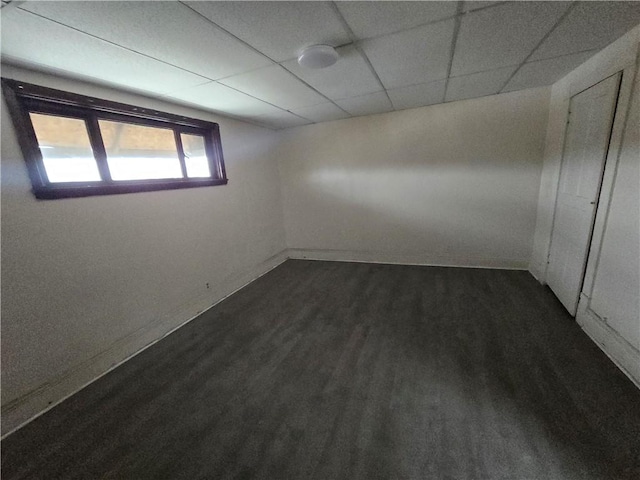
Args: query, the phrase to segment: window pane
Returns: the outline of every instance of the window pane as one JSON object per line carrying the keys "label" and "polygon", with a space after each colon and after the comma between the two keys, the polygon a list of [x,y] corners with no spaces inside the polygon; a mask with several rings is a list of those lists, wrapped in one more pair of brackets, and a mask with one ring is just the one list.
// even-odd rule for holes
{"label": "window pane", "polygon": [[98,120],[107,155],[107,159],[112,179],[119,180],[182,178],[182,173],[176,147],[173,130],[104,120]]}
{"label": "window pane", "polygon": [[182,133],[181,137],[185,159],[185,162],[188,178],[205,177],[210,177],[211,175],[208,159],[206,154],[204,138],[199,135],[186,134]]}
{"label": "window pane", "polygon": [[48,178],[51,183],[66,182],[100,181],[101,179],[91,146],[85,122],[81,119],[40,114],[36,113],[29,113],[34,128]]}

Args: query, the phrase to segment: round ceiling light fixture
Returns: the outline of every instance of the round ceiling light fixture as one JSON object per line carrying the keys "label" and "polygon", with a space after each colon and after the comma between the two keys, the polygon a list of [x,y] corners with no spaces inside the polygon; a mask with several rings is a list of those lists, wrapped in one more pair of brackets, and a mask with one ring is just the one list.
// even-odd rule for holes
{"label": "round ceiling light fixture", "polygon": [[299,65],[306,68],[317,69],[324,68],[335,64],[339,56],[336,50],[332,46],[326,45],[313,45],[304,49],[299,53],[298,60]]}

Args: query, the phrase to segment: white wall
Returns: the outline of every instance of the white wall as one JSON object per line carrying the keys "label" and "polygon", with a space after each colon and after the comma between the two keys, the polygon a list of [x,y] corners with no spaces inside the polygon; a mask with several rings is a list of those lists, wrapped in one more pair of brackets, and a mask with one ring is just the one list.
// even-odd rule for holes
{"label": "white wall", "polygon": [[610,325],[640,351],[640,120],[640,81],[636,80],[633,101],[623,141],[623,149],[619,158],[614,186],[611,197],[606,227],[599,255],[599,263],[593,284],[591,295],[591,308],[609,321]]}
{"label": "white wall", "polygon": [[640,30],[638,26],[553,85],[550,107],[550,113],[540,190],[533,256],[530,269],[540,281],[545,282],[547,261],[569,102],[571,96],[619,71],[624,71],[609,153],[606,162],[601,196],[595,221],[593,242],[589,255],[584,285],[578,309],[577,320],[602,348],[640,385],[640,119],[640,81],[637,73]]}
{"label": "white wall", "polygon": [[285,240],[277,165],[270,152],[277,137],[276,132],[161,101],[4,66],[2,76],[220,123],[222,142],[229,184],[224,186],[72,199],[38,201],[32,196],[27,172],[5,104],[2,109],[2,427],[4,433],[45,407],[49,401],[58,400],[191,317],[284,259]]}
{"label": "white wall", "polygon": [[550,92],[544,88],[295,128],[284,131],[278,154],[282,181],[287,243],[295,257],[433,264],[526,268],[530,261]]}
{"label": "white wall", "polygon": [[599,261],[594,277],[592,290],[590,294],[590,308],[604,318],[610,326],[640,352],[640,118],[640,81],[636,79],[633,101],[623,141],[623,147],[618,160],[617,170],[600,251],[597,257]]}

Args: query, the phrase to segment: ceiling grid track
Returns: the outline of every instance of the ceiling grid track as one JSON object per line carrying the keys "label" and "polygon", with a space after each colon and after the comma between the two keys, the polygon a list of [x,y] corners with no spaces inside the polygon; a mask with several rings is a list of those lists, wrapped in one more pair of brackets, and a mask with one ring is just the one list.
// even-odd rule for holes
{"label": "ceiling grid track", "polygon": [[[367,40],[376,39],[420,29],[426,26],[432,25],[450,20],[455,19],[468,13],[474,13],[489,9],[491,9],[508,2],[505,1],[498,2],[475,9],[469,12],[462,11],[464,1],[460,0],[458,4],[457,12],[452,15],[423,23],[413,26],[388,33],[366,37],[357,40],[355,43]],[[412,0],[415,1],[430,1],[428,0]],[[365,1],[367,0],[360,0]]]}
{"label": "ceiling grid track", "polygon": [[[44,19],[75,31],[117,47],[153,60],[203,78],[204,82],[197,85],[204,85],[210,83],[219,83],[215,80],[198,73],[177,66],[170,63],[137,51],[83,31],[76,28],[29,11],[20,8],[21,11]],[[310,121],[312,120],[307,119],[276,105],[226,85],[220,83],[222,85],[227,88],[231,89],[283,111],[290,113],[304,120]],[[156,98],[161,98],[164,100],[172,99],[174,97],[168,97],[169,93],[165,94],[158,94]],[[174,101],[173,103],[178,103]]]}
{"label": "ceiling grid track", "polygon": [[[188,8],[206,20],[238,41],[255,52],[266,58],[274,64],[279,66],[284,71],[291,75],[316,93],[324,98],[338,108],[351,116],[352,115],[345,111],[331,99],[299,77],[281,65],[281,64],[257,49],[253,46],[235,35],[211,20],[190,6],[181,1],[179,3]],[[281,107],[276,107],[300,118],[311,122],[312,123],[318,123]],[[252,97],[267,103],[270,103],[256,97]],[[226,87],[232,88],[225,84],[220,83]],[[241,93],[245,94],[247,93],[237,90]],[[312,107],[316,105],[308,105]]]}
{"label": "ceiling grid track", "polygon": [[[20,11],[25,13],[42,19],[64,27],[82,34],[130,52],[172,67],[188,73],[194,75],[198,76],[206,80],[213,80],[213,79],[192,71],[149,55],[100,37],[66,24],[22,8],[19,8]],[[25,3],[23,2],[12,2],[6,6],[14,5],[18,3]]]}
{"label": "ceiling grid track", "polygon": [[498,91],[498,93],[502,93],[509,83],[526,63],[529,58],[534,54],[543,43],[556,29],[560,25],[573,9],[576,5],[576,2],[572,2],[567,9],[550,29],[543,37],[535,46],[532,50],[525,58],[517,67]]}
{"label": "ceiling grid track", "polygon": [[[511,1],[483,2],[459,1],[394,5],[390,3],[322,1],[314,5],[275,4],[258,8],[248,5],[202,7],[186,0],[173,1],[173,7],[153,7],[151,18],[143,6],[129,6],[122,0],[113,8],[101,4],[99,10],[63,6],[64,1],[52,6],[21,0],[2,0],[3,36],[1,59],[6,64],[98,84],[233,118],[275,130],[364,115],[368,112],[387,112],[549,85],[640,22],[640,3],[568,1],[548,6]],[[315,43],[330,45],[338,51],[340,64],[325,71],[299,69],[296,48]],[[190,50],[202,35],[209,39],[204,49]],[[149,27],[148,32],[136,30],[141,23]],[[174,30],[168,37],[161,32],[165,27]],[[120,73],[118,69],[129,64],[133,69]]]}
{"label": "ceiling grid track", "polygon": [[3,8],[5,13],[12,8],[18,7],[20,4],[25,3],[23,2],[27,0],[3,0],[2,7]]}
{"label": "ceiling grid track", "polygon": [[[204,85],[212,82],[217,83],[217,81],[203,75],[143,53],[121,45],[92,34],[88,33],[76,28],[21,8],[19,9],[24,12],[62,26],[117,47],[133,53],[137,54],[180,70],[203,78],[204,82],[198,85]],[[226,85],[220,84],[226,87],[265,103],[280,110],[285,111],[302,119],[307,121],[311,120],[296,114],[276,105]],[[160,98],[166,101],[170,101],[174,103],[180,104],[178,100],[168,96],[168,94],[158,94],[156,98]],[[15,1],[4,6],[17,5],[25,2],[19,1]],[[220,113],[233,118],[233,116],[222,112]],[[234,117],[240,120],[249,121],[238,117]],[[265,127],[261,123],[259,126]]]}
{"label": "ceiling grid track", "polygon": [[449,60],[447,68],[447,72],[445,82],[445,86],[442,99],[443,104],[445,102],[449,85],[449,80],[451,76],[451,72],[458,38],[461,25],[462,17],[464,15],[463,8],[463,2],[459,1],[457,5],[457,9],[455,19],[454,29],[451,42]]}
{"label": "ceiling grid track", "polygon": [[382,91],[383,91],[394,111],[396,110],[387,91],[378,74],[366,54],[362,49],[359,41],[337,6],[334,0],[330,4],[338,19],[347,33],[354,46],[354,47],[361,56],[374,77],[380,86]]}
{"label": "ceiling grid track", "polygon": [[[335,50],[349,46],[354,46],[365,41],[382,38],[419,29],[423,27],[454,19],[460,15],[464,15],[467,13],[473,13],[493,8],[508,2],[502,1],[494,4],[481,7],[469,12],[456,13],[452,15],[435,20],[419,24],[408,28],[396,30],[390,33],[388,33],[360,38],[356,38],[354,34],[349,42],[334,46]],[[297,59],[297,57],[291,57],[275,63],[283,64]],[[246,73],[264,68],[265,67],[259,67],[242,73]],[[236,75],[234,74],[219,78],[218,81]],[[260,52],[263,56],[267,57]]]}
{"label": "ceiling grid track", "polygon": [[[306,121],[316,123],[309,119],[296,114],[288,110],[257,97],[221,83],[216,80],[201,74],[165,61],[149,55],[127,47],[63,23],[33,12],[19,8],[23,12],[70,29],[82,34],[144,57],[200,77],[207,81],[203,82],[201,85],[214,82],[254,99],[262,102],[280,110],[291,114]],[[204,18],[210,23],[228,34],[270,61],[275,65],[279,65],[277,62],[260,52],[250,45],[220,27],[216,24],[207,19],[187,5],[180,3]],[[6,6],[24,3],[16,1],[6,5]],[[167,94],[160,94],[159,98],[167,99]],[[327,97],[316,91],[326,99]],[[285,69],[289,74],[289,71]]]}

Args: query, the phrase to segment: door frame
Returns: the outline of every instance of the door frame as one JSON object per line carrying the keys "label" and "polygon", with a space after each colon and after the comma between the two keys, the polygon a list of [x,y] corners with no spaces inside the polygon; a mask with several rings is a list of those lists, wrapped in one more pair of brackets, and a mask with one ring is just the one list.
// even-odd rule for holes
{"label": "door frame", "polygon": [[640,388],[640,353],[617,333],[607,322],[607,318],[600,317],[591,307],[591,300],[612,200],[613,187],[615,182],[622,144],[632,106],[631,102],[633,89],[640,81],[640,31],[636,28],[600,52],[553,85],[551,92],[551,107],[545,147],[544,167],[539,200],[536,233],[537,237],[534,241],[534,247],[538,252],[532,261],[530,271],[542,284],[546,284],[546,261],[551,238],[552,211],[557,194],[556,188],[560,172],[560,162],[564,149],[564,140],[570,97],[621,70],[622,82],[619,90],[618,103],[603,177],[582,290],[579,300],[576,321],[585,332],[604,353]]}
{"label": "door frame", "polygon": [[587,246],[584,257],[582,260],[581,277],[579,281],[579,288],[576,300],[576,311],[571,316],[577,316],[578,307],[584,288],[587,270],[589,263],[590,254],[593,243],[596,220],[601,203],[603,190],[604,177],[608,162],[611,162],[610,156],[616,120],[621,98],[620,97],[623,78],[625,77],[624,70],[620,70],[572,94],[568,100],[568,105],[567,118],[563,135],[562,156],[560,161],[559,172],[556,187],[556,194],[554,204],[549,242],[546,259],[547,273],[549,268],[553,244],[554,232],[556,228],[556,214],[558,206],[560,186],[562,175],[562,171],[566,161],[567,147],[567,140],[570,130],[569,128],[571,111],[571,101],[578,95],[617,75],[615,97],[605,154],[601,161],[594,208],[589,228]]}
{"label": "door frame", "polygon": [[627,120],[632,107],[631,97],[634,85],[640,83],[640,44],[638,44],[635,64],[625,68],[626,82],[622,84],[619,99],[620,121],[617,130],[613,132],[616,136],[615,152],[608,156],[604,174],[601,190],[602,207],[598,209],[595,221],[591,247],[589,253],[585,278],[580,296],[576,318],[577,322],[592,339],[627,376],[640,388],[640,356],[637,350],[618,335],[614,329],[608,324],[608,319],[595,312],[591,307],[591,299],[598,268],[612,197],[613,189],[616,178],[622,142],[627,129]]}
{"label": "door frame", "polygon": [[[621,38],[555,83],[550,91],[550,108],[545,145],[543,174],[538,204],[534,250],[538,248],[539,253],[530,263],[530,271],[541,284],[546,285],[548,256],[551,239],[551,233],[560,174],[560,163],[564,150],[564,142],[569,110],[569,101],[571,97],[617,72],[622,71],[622,83],[619,90],[618,107],[615,117],[608,158],[617,159],[622,140],[622,133],[627,117],[636,67],[640,62],[640,45],[637,36],[629,35],[629,40]],[[611,173],[609,166],[612,162],[607,162],[601,189],[601,199],[607,198],[607,207],[613,183],[609,177]],[[603,233],[600,215],[597,215],[591,249],[596,247],[597,233]],[[585,277],[585,286],[588,286],[590,271],[589,265]],[[605,208],[603,203],[599,210]]]}
{"label": "door frame", "polygon": [[[618,96],[618,105],[610,141],[609,152],[606,159],[594,223],[581,294],[581,301],[589,301],[597,271],[601,248],[612,198],[613,189],[617,172],[618,162],[621,151],[622,142],[627,126],[626,121],[632,107],[631,98],[633,86],[637,80],[639,62],[623,70],[622,78]],[[638,53],[640,58],[640,47]]]}

